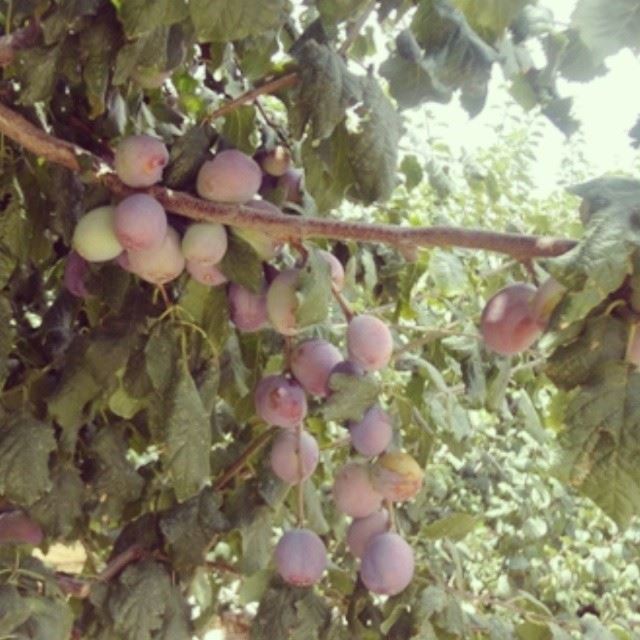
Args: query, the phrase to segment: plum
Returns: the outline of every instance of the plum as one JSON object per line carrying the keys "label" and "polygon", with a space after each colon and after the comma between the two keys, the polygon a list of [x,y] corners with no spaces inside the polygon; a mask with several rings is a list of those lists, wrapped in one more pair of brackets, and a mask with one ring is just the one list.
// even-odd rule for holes
{"label": "plum", "polygon": [[86,287],[85,281],[89,273],[89,267],[88,262],[75,251],[72,250],[67,256],[65,262],[63,281],[65,287],[74,297],[84,298],[88,297],[89,293]]}
{"label": "plum", "polygon": [[257,163],[250,157],[239,150],[229,149],[219,153],[211,160],[204,162],[198,173],[196,183],[196,190],[201,197],[209,200],[230,203],[245,203],[251,200],[257,193],[261,183],[261,170]]}
{"label": "plum", "polygon": [[17,509],[0,513],[0,543],[8,543],[38,545],[42,542],[44,535],[40,526],[22,511]]}
{"label": "plum", "polygon": [[123,250],[115,231],[114,218],[115,208],[111,206],[101,206],[86,213],[76,225],[72,239],[72,245],[74,249],[81,257],[90,262],[102,262],[116,258]]}
{"label": "plum", "polygon": [[376,371],[382,369],[389,363],[393,349],[393,341],[391,333],[387,325],[375,316],[363,314],[353,318],[349,323],[347,330],[347,348],[350,360],[361,366],[366,371]]}
{"label": "plum", "polygon": [[329,264],[331,281],[334,290],[339,292],[344,288],[345,273],[342,264],[333,254],[325,250],[320,250],[318,252],[325,261]]}
{"label": "plum", "polygon": [[254,293],[236,283],[231,283],[228,292],[231,320],[240,332],[254,332],[265,328],[269,322],[267,313],[266,298],[266,293]]}
{"label": "plum", "polygon": [[279,145],[274,148],[263,155],[260,161],[262,169],[268,174],[275,177],[279,177],[286,173],[289,169],[291,164],[291,152],[286,147]]}
{"label": "plum", "polygon": [[290,168],[278,179],[277,186],[282,192],[284,202],[290,202],[296,204],[302,204],[302,172],[296,169]]}
{"label": "plum", "polygon": [[297,289],[300,273],[298,269],[287,269],[278,274],[269,287],[267,294],[267,312],[271,323],[275,330],[284,335],[295,335],[297,332],[297,323],[296,314],[298,307]]}
{"label": "plum", "polygon": [[224,284],[228,281],[227,277],[220,271],[216,265],[203,263],[198,261],[186,260],[186,270],[194,280],[207,286],[218,286]]}
{"label": "plum", "polygon": [[168,227],[164,241],[158,248],[142,251],[128,251],[129,269],[144,280],[157,285],[163,284],[175,279],[182,273],[185,267],[185,260],[181,250],[181,244],[179,235],[175,229]]}
{"label": "plum", "polygon": [[281,432],[274,440],[270,454],[270,466],[275,475],[283,481],[289,484],[297,484],[311,476],[319,461],[319,448],[316,439],[306,431],[301,431],[299,440],[297,431],[287,430]]}
{"label": "plum", "polygon": [[388,510],[382,509],[362,518],[357,518],[352,521],[347,531],[346,541],[350,552],[357,558],[361,558],[367,545],[372,538],[377,535],[388,531],[390,526],[390,520]]}
{"label": "plum", "polygon": [[372,537],[364,550],[361,561],[360,574],[362,581],[369,591],[382,595],[396,595],[405,589],[410,583],[413,577],[415,569],[415,563],[414,552],[408,543],[397,533],[387,532]]}
{"label": "plum", "polygon": [[391,442],[393,433],[391,418],[379,405],[374,405],[367,410],[360,421],[350,422],[348,426],[351,442],[356,451],[362,455],[368,457],[373,457],[379,455],[384,452]]}
{"label": "plum", "polygon": [[483,340],[487,348],[501,355],[514,355],[527,349],[538,339],[545,325],[534,315],[532,304],[537,290],[533,286],[523,283],[519,283],[506,286],[491,297],[486,304],[481,315],[480,329]]}
{"label": "plum", "polygon": [[307,413],[307,405],[306,396],[303,389],[297,382],[282,375],[271,375],[262,379],[257,385],[254,396],[257,415],[268,424],[286,428],[293,428],[300,424]]}
{"label": "plum", "polygon": [[146,194],[140,193],[125,198],[117,205],[114,215],[114,226],[116,235],[121,245],[127,250],[132,250],[136,251],[154,249],[158,248],[163,242],[167,232],[167,215],[161,204],[154,198]]}
{"label": "plum", "polygon": [[328,380],[333,369],[342,359],[340,352],[333,344],[321,339],[311,339],[303,342],[295,347],[291,355],[290,364],[293,375],[308,393],[321,397],[325,397],[329,393]]}
{"label": "plum", "polygon": [[339,469],[334,478],[333,495],[338,510],[354,518],[364,518],[379,509],[382,503],[383,497],[372,485],[369,469],[365,466],[357,463],[348,463]]}
{"label": "plum", "polygon": [[206,265],[214,265],[219,263],[224,256],[227,250],[228,242],[227,233],[224,226],[220,224],[211,222],[198,222],[190,225],[187,229],[182,240],[182,251],[185,258],[188,262],[196,262]]}
{"label": "plum", "polygon": [[148,187],[159,182],[162,178],[163,171],[169,160],[169,155],[166,147],[162,141],[149,135],[134,135],[123,139],[116,148],[114,165],[117,174],[124,183],[132,187]]}
{"label": "plum", "polygon": [[377,459],[372,472],[372,484],[375,489],[390,501],[399,502],[408,500],[414,497],[422,487],[424,473],[414,458],[405,452],[396,451],[385,453]]}
{"label": "plum", "polygon": [[313,585],[319,581],[326,568],[327,562],[326,548],[319,536],[309,529],[300,528],[288,530],[280,539],[275,549],[275,563],[278,572],[286,583],[299,587],[305,587]]}

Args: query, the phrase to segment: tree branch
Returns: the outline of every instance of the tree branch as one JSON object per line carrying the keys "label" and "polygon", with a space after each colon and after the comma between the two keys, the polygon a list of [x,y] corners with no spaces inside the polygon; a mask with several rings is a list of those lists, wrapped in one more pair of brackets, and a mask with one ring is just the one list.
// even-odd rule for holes
{"label": "tree branch", "polygon": [[[381,243],[395,247],[402,252],[416,247],[447,246],[488,250],[506,254],[518,260],[526,260],[538,257],[553,257],[564,253],[575,246],[576,242],[570,239],[498,232],[445,226],[411,227],[343,221],[328,218],[306,217],[272,213],[246,205],[232,205],[205,201],[189,194],[157,186],[145,190],[160,201],[167,210],[194,220],[209,220],[232,226],[259,229],[277,238],[299,242],[312,238]],[[0,131],[32,153],[77,172],[82,170],[77,156],[81,155],[92,160],[94,178],[102,182],[115,194],[122,196],[137,192],[122,183],[109,166],[86,150],[48,134],[8,107],[0,103]],[[277,80],[292,82],[292,74]]]}

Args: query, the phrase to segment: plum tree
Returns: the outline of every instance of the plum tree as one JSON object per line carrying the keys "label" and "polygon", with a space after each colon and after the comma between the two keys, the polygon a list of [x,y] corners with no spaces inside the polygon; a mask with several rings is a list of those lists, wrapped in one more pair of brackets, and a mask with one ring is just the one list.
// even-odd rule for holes
{"label": "plum tree", "polygon": [[286,147],[279,145],[264,154],[260,162],[262,169],[268,174],[275,177],[279,177],[286,173],[289,169],[291,164],[291,152]]}
{"label": "plum tree", "polygon": [[133,187],[148,187],[159,182],[162,178],[163,171],[168,162],[169,156],[167,148],[161,140],[148,135],[135,135],[124,138],[116,147],[114,164],[117,175],[126,185]]}
{"label": "plum tree", "polygon": [[72,244],[73,248],[81,257],[90,262],[104,262],[115,258],[124,250],[115,233],[114,218],[115,208],[111,206],[101,206],[86,213],[78,222],[73,233]]}
{"label": "plum tree", "polygon": [[340,352],[333,344],[321,339],[311,339],[298,344],[291,353],[290,364],[293,375],[308,393],[324,398],[329,392],[328,381],[333,368],[343,359]]}
{"label": "plum tree", "polygon": [[261,182],[261,171],[259,166],[252,158],[238,150],[231,149],[219,152],[213,159],[203,163],[197,175],[196,190],[201,197],[209,200],[230,203],[245,203],[251,200],[258,192]]}
{"label": "plum tree", "polygon": [[297,484],[311,476],[318,464],[320,452],[316,439],[306,431],[301,431],[299,439],[296,431],[286,430],[278,434],[273,442],[270,454],[270,466],[275,475],[283,481],[289,484]]}
{"label": "plum tree", "polygon": [[86,298],[89,294],[85,282],[89,272],[89,267],[88,262],[75,251],[72,250],[67,256],[65,262],[63,281],[66,289],[73,295],[80,298]]}
{"label": "plum tree", "polygon": [[327,557],[325,545],[316,533],[308,529],[301,528],[287,530],[280,539],[275,550],[275,562],[277,570],[283,580],[289,584],[299,587],[307,587],[319,582],[326,568],[327,562]]}
{"label": "plum tree", "polygon": [[296,313],[299,303],[296,295],[300,272],[296,269],[286,269],[277,275],[271,283],[267,292],[267,311],[269,319],[273,327],[281,334],[290,336],[297,334],[297,326]]}
{"label": "plum tree", "polygon": [[226,253],[228,245],[227,233],[225,227],[221,224],[209,222],[200,222],[189,225],[182,239],[182,251],[187,262],[199,263],[202,265],[214,265],[220,262]]}
{"label": "plum tree", "polygon": [[320,256],[329,264],[331,276],[332,285],[335,291],[339,291],[343,290],[345,277],[344,269],[341,262],[331,252],[324,250],[319,250]]}
{"label": "plum tree", "polygon": [[351,442],[356,451],[366,457],[373,457],[382,453],[390,444],[393,434],[391,419],[389,415],[378,405],[374,405],[366,411],[363,417],[360,421],[350,422],[348,426]]}
{"label": "plum tree", "polygon": [[272,375],[264,378],[258,383],[254,395],[256,410],[259,417],[269,424],[286,428],[293,428],[300,424],[307,413],[307,404],[305,392],[297,382],[283,375]]}
{"label": "plum tree", "polygon": [[370,315],[364,314],[355,317],[350,321],[347,330],[347,348],[350,360],[361,366],[366,371],[376,371],[382,369],[389,363],[393,349],[393,340],[388,326],[382,320]]}
{"label": "plum tree", "polygon": [[145,281],[158,285],[166,283],[178,277],[183,271],[185,267],[185,260],[181,250],[180,236],[174,228],[168,226],[167,233],[162,243],[158,248],[141,251],[128,251],[129,269]]}
{"label": "plum tree", "polygon": [[407,587],[413,578],[415,567],[415,562],[413,549],[399,534],[392,532],[387,532],[372,537],[366,546],[362,556],[360,574],[362,581],[367,588],[374,593],[391,596],[399,593]]}
{"label": "plum tree", "polygon": [[390,526],[390,518],[387,509],[382,509],[362,518],[358,518],[354,519],[347,530],[346,541],[348,547],[351,554],[358,558],[361,558],[367,545],[372,538],[377,535],[388,531]]}
{"label": "plum tree", "polygon": [[268,326],[269,322],[267,313],[266,292],[260,293],[254,293],[236,283],[231,283],[229,287],[228,294],[230,309],[230,317],[235,326],[242,332],[253,332],[258,331]]}
{"label": "plum tree", "polygon": [[372,473],[372,484],[376,490],[389,500],[396,502],[409,500],[416,495],[422,486],[424,474],[421,468],[412,456],[402,451],[386,452],[376,460]]}
{"label": "plum tree", "polygon": [[517,283],[505,287],[493,295],[487,302],[482,313],[480,323],[480,329],[483,340],[487,348],[501,355],[514,355],[527,349],[538,339],[544,326],[534,315],[532,305],[536,292],[535,287],[522,283]]}
{"label": "plum tree", "polygon": [[338,510],[354,518],[362,518],[367,516],[379,509],[382,503],[383,496],[373,488],[369,469],[365,466],[357,463],[347,463],[335,473],[333,488],[333,497]]}
{"label": "plum tree", "polygon": [[188,260],[186,262],[186,269],[190,276],[196,281],[207,286],[217,286],[227,283],[228,279],[216,265],[203,263],[198,261]]}
{"label": "plum tree", "polygon": [[114,214],[114,227],[117,238],[124,249],[136,251],[154,249],[159,247],[163,242],[167,232],[167,218],[165,210],[156,199],[143,193],[130,196],[124,199],[116,206]]}
{"label": "plum tree", "polygon": [[0,543],[6,543],[39,545],[43,542],[44,535],[42,530],[38,523],[31,519],[26,513],[21,510],[16,509],[0,512]]}

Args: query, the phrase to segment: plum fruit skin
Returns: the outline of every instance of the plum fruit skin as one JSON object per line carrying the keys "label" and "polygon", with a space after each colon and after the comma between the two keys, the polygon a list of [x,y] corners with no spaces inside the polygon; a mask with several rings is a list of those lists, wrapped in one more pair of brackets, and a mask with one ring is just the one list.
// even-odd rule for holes
{"label": "plum fruit skin", "polygon": [[300,272],[295,269],[287,269],[278,274],[269,287],[267,294],[267,311],[270,322],[275,330],[284,335],[290,336],[297,334],[297,324],[296,313],[298,306],[298,301],[296,293]]}
{"label": "plum fruit skin", "polygon": [[190,224],[182,238],[182,252],[188,262],[196,262],[206,265],[214,265],[219,263],[226,253],[228,246],[228,242],[227,233],[224,226],[218,223],[202,222]]}
{"label": "plum fruit skin", "polygon": [[327,566],[327,555],[325,546],[319,536],[309,529],[289,529],[280,539],[276,547],[274,556],[277,570],[283,580],[289,584],[300,587],[306,587],[311,586],[319,581]]}
{"label": "plum fruit skin", "polygon": [[342,264],[333,254],[325,250],[319,250],[319,254],[328,264],[330,268],[330,273],[333,289],[339,293],[344,288],[345,273]]}
{"label": "plum fruit skin", "polygon": [[168,150],[162,141],[149,135],[135,135],[123,139],[116,148],[114,164],[117,175],[126,185],[133,187],[148,187],[159,182],[162,178],[163,171],[169,160]]}
{"label": "plum fruit skin", "polygon": [[361,558],[367,545],[372,538],[377,535],[388,531],[390,527],[390,518],[387,509],[382,509],[362,518],[358,518],[354,519],[347,530],[346,541],[349,550],[354,557]]}
{"label": "plum fruit skin", "polygon": [[334,478],[333,493],[334,501],[339,511],[355,518],[363,518],[378,510],[382,503],[383,497],[372,485],[368,468],[358,463],[348,463],[339,469]]}
{"label": "plum fruit skin", "polygon": [[247,203],[258,193],[262,178],[262,174],[259,166],[252,158],[240,151],[232,149],[219,152],[212,160],[205,161],[199,170],[196,181],[196,190],[201,197],[207,200],[230,203]]}
{"label": "plum fruit skin", "polygon": [[307,404],[305,392],[298,383],[282,375],[273,375],[263,378],[257,385],[254,396],[257,415],[270,425],[291,429],[300,424],[307,414]]}
{"label": "plum fruit skin", "polygon": [[235,283],[230,283],[228,294],[231,320],[239,331],[248,333],[258,331],[268,326],[269,322],[267,312],[266,293],[255,293]]}
{"label": "plum fruit skin", "polygon": [[86,213],[78,222],[75,228],[72,240],[72,245],[75,251],[83,258],[89,262],[104,262],[115,258],[122,252],[123,248],[116,235],[114,221],[115,208],[111,206],[101,206]]}
{"label": "plum fruit skin", "polygon": [[349,323],[347,330],[347,348],[349,355],[349,359],[359,365],[368,372],[377,371],[383,368],[389,363],[393,350],[393,340],[389,329],[383,321],[371,315],[363,314],[353,318]]}
{"label": "plum fruit skin", "polygon": [[190,276],[196,281],[206,286],[213,287],[219,286],[228,282],[227,277],[213,264],[208,264],[196,261],[186,260],[186,269]]}
{"label": "plum fruit skin", "polygon": [[311,339],[301,343],[295,347],[291,355],[290,365],[293,375],[308,393],[321,397],[327,396],[330,391],[328,385],[330,375],[333,369],[342,359],[340,351],[333,344],[321,339]]}
{"label": "plum fruit skin", "polygon": [[263,171],[268,174],[275,177],[279,177],[285,174],[289,169],[291,165],[291,153],[287,148],[279,145],[265,154],[261,160],[261,166]]}
{"label": "plum fruit skin", "polygon": [[88,297],[89,293],[86,287],[85,280],[89,273],[89,269],[88,262],[73,250],[66,256],[64,269],[63,282],[66,289],[75,297],[84,298]]}
{"label": "plum fruit skin", "polygon": [[415,569],[415,563],[414,552],[408,543],[397,533],[388,532],[373,536],[366,546],[361,561],[360,574],[362,581],[369,591],[382,595],[396,595],[405,589],[410,583],[413,577]]}
{"label": "plum fruit skin", "polygon": [[154,198],[145,194],[135,194],[124,199],[116,206],[114,214],[114,226],[116,235],[121,245],[127,250],[146,250],[158,248],[162,243],[166,235],[168,226],[166,212],[160,203]]}
{"label": "plum fruit skin", "polygon": [[372,470],[372,483],[375,489],[387,499],[394,502],[402,502],[411,499],[418,493],[422,486],[424,474],[421,468],[412,456],[402,451],[386,452],[378,458]]}
{"label": "plum fruit skin", "polygon": [[21,510],[13,510],[0,513],[0,544],[5,543],[40,545],[44,539],[44,535],[41,527]]}
{"label": "plum fruit skin", "polygon": [[283,175],[278,178],[277,186],[282,192],[284,202],[290,202],[294,204],[302,204],[302,172],[297,169],[289,168]]}
{"label": "plum fruit skin", "polygon": [[356,422],[350,422],[348,427],[352,445],[357,452],[366,457],[373,457],[379,455],[384,452],[391,442],[393,434],[392,422],[390,417],[379,405],[375,405],[367,410],[361,420]]}
{"label": "plum fruit skin", "polygon": [[270,454],[270,466],[275,475],[284,482],[294,485],[305,480],[310,477],[318,465],[320,453],[317,441],[312,435],[303,430],[300,434],[300,443],[296,430],[286,430],[278,434],[274,440]]}
{"label": "plum fruit skin", "polygon": [[180,235],[170,226],[163,242],[158,248],[145,251],[128,251],[129,269],[144,280],[157,285],[164,284],[176,278],[185,270],[185,260],[181,250]]}

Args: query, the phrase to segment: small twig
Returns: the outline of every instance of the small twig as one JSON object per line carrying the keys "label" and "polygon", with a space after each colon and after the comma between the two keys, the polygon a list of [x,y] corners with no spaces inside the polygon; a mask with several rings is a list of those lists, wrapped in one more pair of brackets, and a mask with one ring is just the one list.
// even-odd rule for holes
{"label": "small twig", "polygon": [[132,545],[123,552],[114,557],[107,565],[103,571],[97,577],[96,581],[103,582],[107,582],[115,577],[128,565],[142,558],[146,552],[144,548],[138,545]]}

